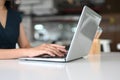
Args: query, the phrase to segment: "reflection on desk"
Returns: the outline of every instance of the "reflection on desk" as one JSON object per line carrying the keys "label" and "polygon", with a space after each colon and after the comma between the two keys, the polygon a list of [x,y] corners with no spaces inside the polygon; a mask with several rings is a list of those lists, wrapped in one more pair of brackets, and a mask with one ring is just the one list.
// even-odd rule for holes
{"label": "reflection on desk", "polygon": [[120,53],[110,53],[108,54],[102,53],[98,55],[93,55],[85,57],[85,58],[74,61],[67,63],[63,63],[49,62],[45,62],[29,61],[30,62],[15,60],[0,60],[0,76],[1,80],[35,80],[119,80],[120,78],[119,76],[120,72]]}

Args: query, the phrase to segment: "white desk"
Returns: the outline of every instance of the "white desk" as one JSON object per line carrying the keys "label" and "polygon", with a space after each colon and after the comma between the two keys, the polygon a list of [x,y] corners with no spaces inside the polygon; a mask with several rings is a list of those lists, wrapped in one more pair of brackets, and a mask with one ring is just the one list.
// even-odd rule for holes
{"label": "white desk", "polygon": [[67,63],[63,63],[39,62],[21,62],[17,60],[0,60],[0,80],[120,80],[120,53],[112,53],[108,54],[102,53],[102,55],[91,56],[87,57],[89,58],[81,59],[71,62]]}

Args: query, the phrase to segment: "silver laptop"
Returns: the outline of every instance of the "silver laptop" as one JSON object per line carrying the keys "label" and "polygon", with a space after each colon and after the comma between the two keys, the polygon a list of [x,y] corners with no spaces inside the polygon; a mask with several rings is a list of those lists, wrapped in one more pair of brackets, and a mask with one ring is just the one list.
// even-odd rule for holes
{"label": "silver laptop", "polygon": [[88,7],[86,6],[85,5],[83,9],[77,25],[77,28],[73,36],[68,52],[65,58],[44,58],[40,57],[26,58],[20,58],[20,60],[31,61],[49,61],[62,62],[66,62],[78,59],[83,57],[87,55],[89,52],[94,38],[97,30],[99,26],[101,20],[101,16]]}

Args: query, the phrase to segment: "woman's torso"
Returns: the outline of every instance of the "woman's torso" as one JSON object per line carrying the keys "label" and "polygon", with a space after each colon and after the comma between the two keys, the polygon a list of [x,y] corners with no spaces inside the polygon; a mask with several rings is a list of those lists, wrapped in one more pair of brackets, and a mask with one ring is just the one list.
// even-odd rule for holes
{"label": "woman's torso", "polygon": [[15,11],[10,8],[9,7],[7,13],[6,24],[4,28],[0,22],[0,48],[5,49],[11,49],[15,48],[15,46],[18,40],[19,34],[19,28],[21,20],[20,14],[19,13]]}

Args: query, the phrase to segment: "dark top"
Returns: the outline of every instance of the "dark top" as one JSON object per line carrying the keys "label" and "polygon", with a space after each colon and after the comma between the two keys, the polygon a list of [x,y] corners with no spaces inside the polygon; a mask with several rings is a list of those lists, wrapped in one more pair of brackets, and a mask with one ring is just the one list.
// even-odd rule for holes
{"label": "dark top", "polygon": [[19,29],[21,21],[21,17],[19,13],[17,11],[13,10],[10,8],[8,8],[7,16],[6,25],[4,29],[3,27],[0,22],[0,49],[14,49],[16,46],[17,40],[18,42],[19,33]]}

